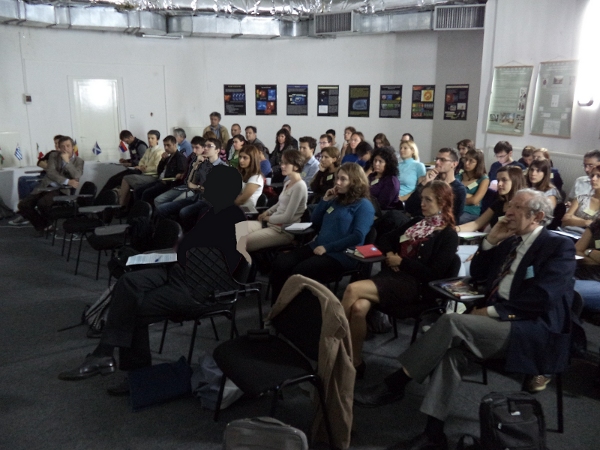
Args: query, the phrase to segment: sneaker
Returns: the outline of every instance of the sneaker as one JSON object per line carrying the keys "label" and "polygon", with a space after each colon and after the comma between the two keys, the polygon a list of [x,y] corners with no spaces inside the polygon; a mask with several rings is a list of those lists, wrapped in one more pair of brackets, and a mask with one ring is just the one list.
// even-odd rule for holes
{"label": "sneaker", "polygon": [[538,376],[533,376],[527,385],[528,391],[532,393],[539,392],[545,390],[547,386],[551,381],[551,377],[547,377],[543,375],[536,375]]}
{"label": "sneaker", "polygon": [[16,218],[8,222],[9,225],[18,226],[24,225],[28,225],[30,222],[20,215],[19,214]]}

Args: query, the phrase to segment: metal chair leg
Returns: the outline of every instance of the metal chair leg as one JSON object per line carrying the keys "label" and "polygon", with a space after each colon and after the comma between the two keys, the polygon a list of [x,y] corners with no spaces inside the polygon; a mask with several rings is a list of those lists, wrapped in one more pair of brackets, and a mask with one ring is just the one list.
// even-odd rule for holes
{"label": "metal chair leg", "polygon": [[194,323],[193,331],[189,350],[188,355],[188,364],[192,365],[191,364],[192,357],[194,348],[198,325],[200,324],[199,320],[195,320]]}
{"label": "metal chair leg", "polygon": [[56,219],[53,224],[52,237],[52,244],[50,245],[54,246],[55,244],[56,233],[58,221],[58,219]]}
{"label": "metal chair leg", "polygon": [[274,417],[276,412],[278,398],[279,392],[280,394],[280,390],[278,387],[274,389],[273,393],[273,397],[271,405],[270,416],[270,417]]}
{"label": "metal chair leg", "polygon": [[[101,251],[99,251],[98,254],[97,260],[96,277],[95,279],[98,280],[99,278],[99,270],[101,259]],[[83,240],[82,238],[81,240]]]}
{"label": "metal chair leg", "polygon": [[564,433],[564,420],[563,397],[563,382],[562,373],[556,374],[556,391],[557,413],[557,421],[558,425],[557,429],[558,433]]}
{"label": "metal chair leg", "polygon": [[323,414],[323,418],[328,436],[330,448],[331,450],[335,449],[329,417],[325,402],[325,396],[323,387],[322,382],[319,378],[315,378],[313,384],[317,389],[321,407]]}
{"label": "metal chair leg", "polygon": [[218,395],[217,400],[213,421],[218,422],[221,404],[222,402],[226,380],[227,379],[225,375],[224,374],[221,378],[221,380],[220,387]]}
{"label": "metal chair leg", "polygon": [[[75,276],[76,274],[77,276],[79,263],[80,261],[80,257],[82,245],[83,239],[80,239],[80,242],[77,256],[75,272]],[[72,240],[72,235],[71,238]]]}
{"label": "metal chair leg", "polygon": [[[421,322],[421,317],[416,317],[415,319],[415,323],[413,329],[413,331],[411,339],[411,345],[416,340],[419,328],[419,326]],[[396,325],[396,322],[394,318],[394,325]]]}
{"label": "metal chair leg", "polygon": [[162,354],[163,348],[167,330],[169,320],[167,318],[164,323],[162,335],[160,344],[158,352],[160,354]]}
{"label": "metal chair leg", "polygon": [[61,254],[61,257],[64,256],[65,247],[66,239],[66,233],[65,231],[65,236],[63,238]]}
{"label": "metal chair leg", "polygon": [[219,341],[219,338],[216,326],[214,322],[213,317],[210,317],[211,324],[212,326],[216,341]]}
{"label": "metal chair leg", "polygon": [[69,262],[73,239],[73,234],[71,233],[69,244],[69,247],[67,257],[67,262]]}

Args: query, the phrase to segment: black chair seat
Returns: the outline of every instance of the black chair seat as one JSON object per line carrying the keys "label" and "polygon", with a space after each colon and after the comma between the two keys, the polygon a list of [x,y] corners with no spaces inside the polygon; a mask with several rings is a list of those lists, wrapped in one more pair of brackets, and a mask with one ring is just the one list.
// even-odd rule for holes
{"label": "black chair seat", "polygon": [[103,236],[99,236],[95,234],[91,234],[87,236],[88,242],[93,249],[97,251],[106,250],[112,250],[121,246],[124,244],[125,236],[124,234],[113,235]]}
{"label": "black chair seat", "polygon": [[[280,386],[284,381],[315,374],[310,362],[289,344],[276,336],[270,335],[268,340],[262,341],[251,340],[248,336],[242,336],[237,339],[224,342],[214,350],[213,356],[218,365],[237,386],[246,394],[256,396],[273,389],[274,386]],[[243,366],[245,370],[238,370]]]}
{"label": "black chair seat", "polygon": [[94,230],[94,229],[103,225],[103,221],[97,218],[87,217],[77,217],[79,218],[67,219],[63,224],[63,228],[66,233],[77,233],[90,232]]}

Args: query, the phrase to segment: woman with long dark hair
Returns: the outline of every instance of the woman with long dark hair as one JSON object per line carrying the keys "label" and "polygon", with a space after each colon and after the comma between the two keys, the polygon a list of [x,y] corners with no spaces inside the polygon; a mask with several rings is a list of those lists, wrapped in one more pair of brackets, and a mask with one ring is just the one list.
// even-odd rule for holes
{"label": "woman with long dark hair", "polygon": [[465,207],[463,213],[458,220],[459,224],[467,223],[477,219],[481,214],[481,202],[487,192],[490,182],[486,172],[483,152],[481,150],[469,149],[462,158],[463,166],[463,171],[456,176],[456,179],[464,185],[466,190],[466,198]]}
{"label": "woman with long dark hair", "polygon": [[228,157],[228,161],[229,165],[233,167],[238,168],[239,158],[239,154],[241,150],[247,143],[247,142],[244,136],[239,134],[232,137],[232,146],[229,153]]}
{"label": "woman with long dark hair", "polygon": [[562,200],[561,194],[551,181],[551,166],[549,160],[533,160],[527,171],[527,186],[545,193],[554,208],[558,202]]}
{"label": "woman with long dark hair", "polygon": [[454,229],[453,202],[453,193],[451,188],[446,182],[434,180],[426,185],[421,194],[422,219],[416,219],[382,237],[379,244],[380,250],[387,256],[380,273],[368,280],[357,281],[348,285],[343,297],[342,303],[350,325],[354,362],[358,378],[362,378],[366,366],[362,359],[362,348],[367,329],[366,316],[373,304],[379,304],[384,311],[396,311],[414,306],[427,288],[427,283],[445,276],[454,259],[458,246],[458,237]]}
{"label": "woman with long dark hair", "polygon": [[235,205],[255,207],[258,199],[262,193],[264,185],[264,178],[261,172],[260,165],[260,150],[253,145],[246,145],[240,150],[239,157],[238,170],[242,177],[242,191],[235,200]]}
{"label": "woman with long dark hair", "polygon": [[396,157],[392,150],[387,148],[380,148],[373,151],[372,164],[372,173],[368,176],[371,198],[378,200],[381,210],[395,209],[398,204],[398,200],[400,185],[398,178],[398,162]]}

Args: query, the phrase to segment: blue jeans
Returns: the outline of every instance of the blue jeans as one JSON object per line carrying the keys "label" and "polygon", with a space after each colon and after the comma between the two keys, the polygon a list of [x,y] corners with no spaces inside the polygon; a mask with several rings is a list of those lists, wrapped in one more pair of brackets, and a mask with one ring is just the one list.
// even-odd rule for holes
{"label": "blue jeans", "polygon": [[21,200],[28,196],[34,190],[38,183],[42,178],[41,176],[23,176],[18,178],[18,192],[19,200]]}
{"label": "blue jeans", "polygon": [[582,297],[584,302],[584,310],[592,312],[600,312],[600,282],[591,280],[575,280],[574,290],[579,293]]}
{"label": "blue jeans", "polygon": [[476,220],[479,216],[480,215],[472,214],[467,212],[463,212],[460,217],[457,224],[461,225]]}

